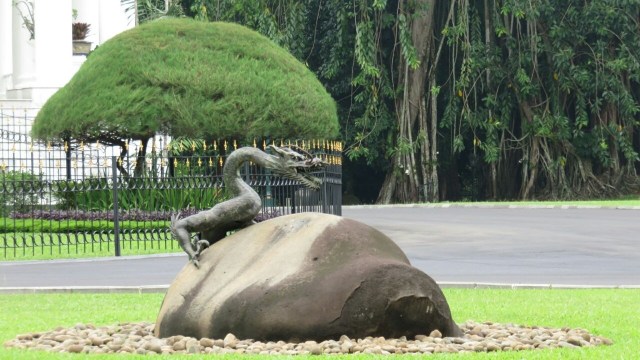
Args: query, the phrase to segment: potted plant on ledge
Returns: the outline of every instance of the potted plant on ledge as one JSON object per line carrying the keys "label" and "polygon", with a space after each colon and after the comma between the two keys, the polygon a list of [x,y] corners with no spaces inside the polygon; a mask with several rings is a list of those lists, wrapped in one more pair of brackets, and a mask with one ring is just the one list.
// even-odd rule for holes
{"label": "potted plant on ledge", "polygon": [[90,24],[86,23],[78,22],[72,23],[73,55],[87,55],[91,48],[91,42],[85,40],[89,32]]}
{"label": "potted plant on ledge", "polygon": [[[72,22],[73,55],[86,55],[90,52],[91,48],[91,43],[85,40],[89,32],[90,28],[90,24],[82,22]],[[77,16],[77,10],[73,9],[73,19],[76,20]]]}

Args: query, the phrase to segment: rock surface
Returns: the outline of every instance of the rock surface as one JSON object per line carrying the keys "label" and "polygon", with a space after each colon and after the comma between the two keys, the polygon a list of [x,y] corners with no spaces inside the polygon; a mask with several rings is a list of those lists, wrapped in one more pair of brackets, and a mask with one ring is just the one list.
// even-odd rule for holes
{"label": "rock surface", "polygon": [[[344,336],[332,340],[292,343],[281,341],[264,342],[245,339],[240,340],[231,334],[227,334],[224,339],[194,338],[178,336],[160,339],[153,336],[154,325],[150,323],[124,323],[113,326],[100,326],[78,324],[70,328],[60,327],[51,331],[22,334],[4,343],[5,348],[28,349],[52,352],[62,352],[140,354],[183,354],[187,353],[214,354],[255,354],[288,355],[331,354],[418,354],[537,350],[544,349],[589,347],[612,344],[610,339],[592,335],[584,329],[556,329],[536,326],[530,327],[511,324],[501,324],[488,322],[482,323],[468,321],[460,326],[465,335],[458,338],[440,338],[437,333],[416,335],[414,339],[403,337],[392,339],[380,337],[369,337],[361,339],[355,339]],[[531,355],[522,355],[523,358],[535,357]]]}
{"label": "rock surface", "polygon": [[437,284],[427,275],[411,266],[406,256],[392,240],[370,226],[337,216],[313,213],[304,213],[280,217],[248,227],[214,244],[202,253],[199,269],[191,264],[185,266],[171,285],[165,297],[155,327],[155,335],[163,338],[180,335],[196,338],[224,338],[229,332],[242,339],[298,341],[336,339],[343,335],[353,338],[414,336],[438,330],[444,337],[461,335],[459,328],[453,321],[445,298]]}

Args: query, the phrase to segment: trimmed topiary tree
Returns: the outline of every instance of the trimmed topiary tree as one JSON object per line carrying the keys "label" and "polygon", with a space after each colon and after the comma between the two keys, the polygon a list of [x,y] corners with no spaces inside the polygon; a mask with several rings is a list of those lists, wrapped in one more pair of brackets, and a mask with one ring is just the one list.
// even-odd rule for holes
{"label": "trimmed topiary tree", "polygon": [[175,18],[154,21],[124,32],[103,44],[90,55],[71,81],[48,100],[36,117],[31,134],[37,139],[57,141],[70,140],[118,145],[125,151],[125,139],[141,140],[145,148],[149,139],[157,133],[196,138],[213,138],[230,137],[245,139],[256,137],[287,138],[336,138],[339,132],[336,108],[333,100],[312,72],[289,53],[258,33],[240,25],[229,23],[211,23]]}

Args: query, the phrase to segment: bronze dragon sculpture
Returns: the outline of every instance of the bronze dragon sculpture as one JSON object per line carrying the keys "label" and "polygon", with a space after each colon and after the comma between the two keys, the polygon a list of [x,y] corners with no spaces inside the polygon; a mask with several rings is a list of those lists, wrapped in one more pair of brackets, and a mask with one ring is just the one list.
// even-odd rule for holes
{"label": "bronze dragon sculpture", "polygon": [[[269,149],[273,150],[274,156],[256,148],[248,147],[239,148],[229,155],[223,168],[223,181],[225,186],[232,198],[228,200],[217,204],[209,209],[181,219],[179,214],[172,216],[171,225],[171,232],[195,266],[199,267],[198,259],[202,251],[214,243],[225,237],[228,232],[249,226],[254,223],[253,219],[258,215],[261,209],[261,200],[259,196],[240,176],[240,168],[243,163],[250,161],[264,168],[271,170],[273,174],[298,181],[305,186],[312,189],[318,189],[322,181],[309,173],[326,165],[322,160],[297,147],[278,147],[271,145]],[[191,235],[200,232],[200,237],[196,236],[193,241]]]}

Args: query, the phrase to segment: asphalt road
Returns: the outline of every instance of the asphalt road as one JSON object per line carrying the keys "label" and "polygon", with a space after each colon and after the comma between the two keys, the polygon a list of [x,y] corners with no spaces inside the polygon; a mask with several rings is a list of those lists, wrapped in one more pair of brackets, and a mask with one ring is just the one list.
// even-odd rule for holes
{"label": "asphalt road", "polygon": [[[343,216],[360,221],[375,227],[393,239],[407,254],[413,265],[427,273],[440,283],[453,282],[521,284],[589,285],[617,286],[622,285],[640,285],[640,210],[599,209],[438,207],[385,207],[381,208],[344,208]],[[186,254],[163,256],[135,257],[83,260],[28,262],[0,262],[0,287],[119,286],[167,285],[187,262]]]}

